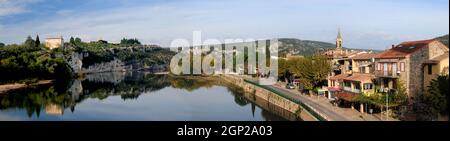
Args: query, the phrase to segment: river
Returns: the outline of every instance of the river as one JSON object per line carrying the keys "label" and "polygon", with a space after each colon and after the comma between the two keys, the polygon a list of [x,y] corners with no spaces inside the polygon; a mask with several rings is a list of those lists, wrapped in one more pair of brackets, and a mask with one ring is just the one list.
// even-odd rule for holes
{"label": "river", "polygon": [[84,79],[75,79],[65,83],[61,83],[57,82],[51,85],[42,86],[20,90],[12,91],[5,95],[0,95],[0,120],[5,121],[269,121],[302,120],[295,115],[280,108],[272,105],[268,102],[259,100],[250,94],[244,93],[242,89],[238,87],[221,80],[216,77],[184,77],[165,75],[158,75],[142,72],[128,72],[126,73],[119,72],[115,73],[103,73],[86,75]]}

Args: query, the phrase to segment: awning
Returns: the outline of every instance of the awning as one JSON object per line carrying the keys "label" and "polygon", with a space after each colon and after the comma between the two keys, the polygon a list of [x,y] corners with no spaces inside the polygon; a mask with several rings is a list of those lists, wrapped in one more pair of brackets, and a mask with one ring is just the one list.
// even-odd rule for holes
{"label": "awning", "polygon": [[327,88],[329,92],[330,91],[336,92],[337,91],[341,91],[341,89],[337,87],[329,87]]}
{"label": "awning", "polygon": [[359,95],[360,94],[348,92],[340,92],[336,94],[336,98],[337,97],[340,99],[351,102],[355,100]]}

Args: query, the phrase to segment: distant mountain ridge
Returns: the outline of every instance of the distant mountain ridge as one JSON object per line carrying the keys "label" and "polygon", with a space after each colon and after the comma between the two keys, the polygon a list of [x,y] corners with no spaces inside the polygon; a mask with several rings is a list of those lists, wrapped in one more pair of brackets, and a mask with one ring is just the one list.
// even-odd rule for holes
{"label": "distant mountain ridge", "polygon": [[[301,55],[306,56],[311,55],[317,52],[318,51],[337,48],[336,47],[336,45],[331,43],[319,41],[306,40],[302,40],[293,38],[279,38],[279,52],[280,56],[283,56],[289,53],[293,55]],[[370,49],[356,49],[346,48],[344,49],[363,51],[367,51]],[[375,52],[377,52],[376,49]]]}

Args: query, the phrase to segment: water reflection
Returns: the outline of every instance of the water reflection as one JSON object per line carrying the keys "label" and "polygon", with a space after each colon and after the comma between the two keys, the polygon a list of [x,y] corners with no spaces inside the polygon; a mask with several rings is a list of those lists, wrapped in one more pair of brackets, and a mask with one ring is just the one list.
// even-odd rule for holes
{"label": "water reflection", "polygon": [[[266,120],[301,120],[295,115],[275,106],[271,105],[266,101],[259,100],[251,94],[245,93],[240,88],[214,77],[178,77],[166,75],[155,75],[143,72],[134,72],[124,73],[120,72],[118,73],[107,73],[87,75],[84,79],[78,79],[67,82],[57,82],[53,85],[41,86],[24,90],[19,90],[11,92],[9,94],[0,96],[0,120],[174,120],[178,121],[191,120],[237,120],[241,121]],[[45,114],[41,113],[45,110]]]}

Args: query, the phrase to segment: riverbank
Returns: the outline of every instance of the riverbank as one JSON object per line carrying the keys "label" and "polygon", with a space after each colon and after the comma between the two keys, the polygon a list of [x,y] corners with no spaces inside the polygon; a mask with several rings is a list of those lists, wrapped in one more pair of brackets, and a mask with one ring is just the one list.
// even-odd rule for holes
{"label": "riverbank", "polygon": [[44,85],[52,84],[53,82],[53,80],[41,80],[35,83],[30,84],[18,83],[4,84],[0,85],[0,95],[6,94],[7,92],[15,90],[27,88],[35,86]]}

